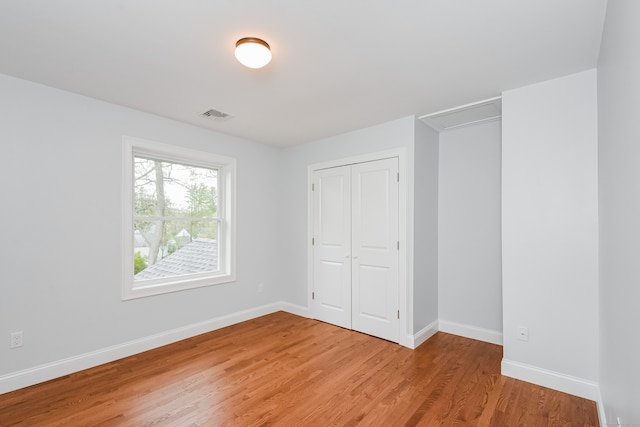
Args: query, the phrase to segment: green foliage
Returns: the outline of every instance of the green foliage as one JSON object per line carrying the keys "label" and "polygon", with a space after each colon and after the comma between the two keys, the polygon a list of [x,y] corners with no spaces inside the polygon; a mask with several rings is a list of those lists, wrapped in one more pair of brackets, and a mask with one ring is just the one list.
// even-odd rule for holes
{"label": "green foliage", "polygon": [[217,208],[216,205],[216,199],[215,188],[206,185],[202,183],[193,183],[187,187],[188,198],[190,215],[196,217],[215,217]]}
{"label": "green foliage", "polygon": [[177,243],[174,239],[170,239],[167,243],[167,256],[175,252],[178,248]]}
{"label": "green foliage", "polygon": [[155,194],[151,193],[143,187],[138,187],[135,192],[134,203],[134,211],[136,215],[154,215],[156,211],[156,203]]}
{"label": "green foliage", "polygon": [[134,274],[136,274],[147,268],[147,264],[145,260],[140,253],[141,252],[135,252],[134,257]]}

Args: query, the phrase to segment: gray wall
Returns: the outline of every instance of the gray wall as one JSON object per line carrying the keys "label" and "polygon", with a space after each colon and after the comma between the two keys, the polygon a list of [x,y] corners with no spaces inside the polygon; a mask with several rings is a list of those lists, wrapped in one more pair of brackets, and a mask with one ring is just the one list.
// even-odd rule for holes
{"label": "gray wall", "polygon": [[438,319],[438,170],[439,166],[438,141],[438,133],[433,130],[421,121],[416,121],[415,126],[415,139],[414,162],[415,173],[414,192],[414,326],[414,332],[418,332]]}
{"label": "gray wall", "polygon": [[[0,335],[7,336],[13,331],[24,331],[24,347],[15,350],[0,346],[0,377],[9,378],[15,373],[134,342],[258,307],[282,301],[307,306],[307,167],[314,163],[398,148],[406,149],[408,193],[408,280],[413,284],[413,155],[416,133],[415,118],[409,117],[285,150],[276,149],[208,130],[0,74],[0,127],[4,164],[0,171],[2,207],[0,211],[4,242],[0,272]],[[122,139],[126,135],[237,158],[237,282],[127,301],[121,301],[122,247]],[[432,141],[425,153],[436,174],[437,145]],[[436,202],[434,181],[428,197],[420,201],[423,211]],[[407,307],[409,335],[413,332],[413,305]],[[436,258],[433,235],[424,254]],[[435,289],[434,269],[430,278],[430,288]],[[47,113],[34,117],[34,107]],[[438,317],[432,307],[427,319]],[[264,284],[264,292],[258,292],[258,284]],[[423,129],[421,136],[434,137]]]}
{"label": "gray wall", "polygon": [[502,330],[501,207],[501,121],[496,121],[447,131],[440,133],[439,200],[438,206],[439,240],[438,250],[439,316],[441,322],[454,322],[460,330],[479,328],[490,330],[501,341]]}
{"label": "gray wall", "polygon": [[[2,343],[11,331],[24,331],[24,347],[17,349],[0,344],[0,377],[5,374],[94,351],[280,300],[281,230],[273,225],[279,222],[278,200],[279,150],[152,115],[6,76],[0,75],[0,136],[3,164],[0,170],[0,219],[3,242],[0,259],[0,335]],[[122,248],[122,135],[127,135],[234,157],[237,161],[237,282],[121,302]],[[264,283],[264,292],[257,293],[257,283]]]}
{"label": "gray wall", "polygon": [[[516,89],[503,93],[502,172],[502,224],[504,339],[503,371],[522,379],[594,399],[597,391],[598,315],[598,204],[597,181],[597,104],[596,70],[592,70]],[[529,342],[517,339],[519,326],[529,327]]]}
{"label": "gray wall", "polygon": [[600,294],[600,388],[608,424],[613,425],[619,416],[622,425],[640,425],[640,310],[640,129],[638,125],[640,113],[640,3],[636,0],[609,0],[598,69],[599,140]]}

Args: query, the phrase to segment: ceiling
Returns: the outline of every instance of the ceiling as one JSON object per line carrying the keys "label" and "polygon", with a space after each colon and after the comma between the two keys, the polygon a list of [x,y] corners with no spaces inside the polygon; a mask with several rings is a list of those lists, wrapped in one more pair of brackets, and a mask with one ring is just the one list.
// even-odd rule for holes
{"label": "ceiling", "polygon": [[[51,86],[278,147],[295,145],[411,115],[419,116],[501,95],[502,91],[596,67],[607,0],[386,0],[328,0],[312,2],[297,0],[55,0],[1,0],[0,5],[0,72]],[[261,37],[271,45],[274,59],[263,70],[246,69],[235,60],[233,52],[236,40],[249,36]],[[213,107],[234,117],[219,122],[199,114]]]}

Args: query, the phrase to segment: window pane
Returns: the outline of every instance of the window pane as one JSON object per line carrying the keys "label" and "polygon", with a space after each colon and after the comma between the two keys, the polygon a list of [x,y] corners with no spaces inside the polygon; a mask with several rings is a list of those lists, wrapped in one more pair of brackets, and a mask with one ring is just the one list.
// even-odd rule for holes
{"label": "window pane", "polygon": [[218,173],[216,169],[199,167],[135,156],[134,175],[134,275],[135,281],[210,272],[219,271],[217,235],[217,205]]}
{"label": "window pane", "polygon": [[219,271],[218,248],[218,220],[184,220],[162,220],[150,221],[142,220],[134,221],[134,277],[135,281],[200,273]]}
{"label": "window pane", "polygon": [[134,172],[134,216],[208,217],[217,217],[218,170],[185,165],[169,162],[149,159],[136,156]]}

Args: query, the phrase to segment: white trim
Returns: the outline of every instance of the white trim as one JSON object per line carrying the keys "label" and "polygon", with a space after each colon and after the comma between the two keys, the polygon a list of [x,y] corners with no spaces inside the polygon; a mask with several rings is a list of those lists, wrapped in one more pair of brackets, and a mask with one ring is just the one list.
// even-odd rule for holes
{"label": "white trim", "polygon": [[438,332],[438,320],[436,320],[431,323],[423,328],[415,334],[408,336],[407,341],[407,346],[412,349],[415,349],[425,342],[434,335]]}
{"label": "white trim", "polygon": [[[436,112],[423,115],[417,118],[438,132],[443,132],[464,127],[486,123],[493,121],[501,120],[502,116],[501,109],[501,105],[498,105],[498,101],[501,101],[501,96],[491,98]],[[465,121],[461,123],[451,125],[447,125],[439,121],[438,118],[452,114],[482,106],[487,106],[492,104],[497,110],[497,114],[477,120]]]}
{"label": "white trim", "polygon": [[606,420],[606,413],[603,400],[602,399],[601,392],[599,384],[597,387],[596,394],[596,403],[599,421],[600,426],[604,427],[609,425]]}
{"label": "white trim", "polygon": [[[311,310],[307,307],[282,301],[233,313],[127,342],[27,369],[0,376],[0,394],[6,393],[126,357],[235,324],[280,311],[286,312],[303,317],[311,318]],[[501,366],[503,375],[596,401],[601,426],[607,425],[601,394],[597,383],[520,363],[504,359]],[[440,321],[434,321],[415,334],[406,336],[404,346],[414,349],[426,341],[439,330],[444,331],[439,325]]]}
{"label": "white trim", "polygon": [[490,343],[499,345],[503,345],[503,335],[501,331],[492,330],[455,322],[440,320],[439,323],[439,330],[443,332]]}
{"label": "white trim", "polygon": [[406,156],[406,148],[397,148],[399,149],[394,149],[364,154],[343,158],[308,165],[308,169],[310,173],[308,177],[311,177],[311,172],[318,170],[350,165],[380,160],[390,158]]}
{"label": "white trim", "polygon": [[311,318],[310,313],[310,308],[306,307],[300,305],[287,302],[279,302],[280,306],[279,310],[287,312],[298,316],[307,318]]}
{"label": "white trim", "polygon": [[202,334],[279,311],[283,311],[302,316],[309,311],[304,307],[285,302],[277,302],[222,316],[127,342],[34,367],[0,376],[0,394],[9,392],[103,364]]}
{"label": "white trim", "polygon": [[[236,279],[236,159],[203,151],[199,151],[123,135],[122,162],[123,167],[122,182],[122,231],[123,241],[121,297],[123,301],[138,298],[195,288],[232,282]],[[145,155],[155,159],[182,163],[195,166],[218,169],[220,187],[218,191],[219,205],[219,221],[223,224],[218,240],[218,253],[221,272],[203,275],[193,275],[169,278],[163,281],[149,281],[148,285],[142,284],[134,287],[133,276],[133,187],[134,177],[133,167],[135,155]]]}
{"label": "white trim", "polygon": [[309,317],[315,318],[313,311],[313,302],[311,297],[313,290],[313,252],[311,243],[313,236],[313,197],[311,189],[314,171],[330,168],[391,158],[398,158],[398,169],[400,178],[399,187],[399,217],[399,235],[400,243],[398,268],[399,272],[399,288],[398,303],[400,311],[399,326],[399,345],[411,348],[407,333],[412,325],[412,312],[410,302],[412,295],[412,277],[409,268],[409,260],[408,253],[411,249],[412,233],[408,226],[410,209],[409,202],[408,156],[405,147],[353,156],[309,165],[307,169],[307,261],[307,286],[308,290],[307,297],[307,302],[309,309]]}
{"label": "white trim", "polygon": [[596,382],[572,376],[525,364],[513,361],[503,358],[501,364],[501,371],[502,375],[531,383],[594,401],[598,398],[598,385]]}
{"label": "white trim", "polygon": [[413,276],[414,225],[413,215],[414,211],[413,200],[413,176],[409,178],[409,160],[406,149],[395,150],[398,159],[399,185],[398,201],[399,205],[398,219],[399,234],[399,261],[398,265],[399,273],[399,295],[398,304],[401,311],[399,320],[400,324],[399,344],[408,348],[407,331],[413,331],[413,297],[414,293]]}
{"label": "white trim", "polygon": [[487,123],[495,121],[499,121],[503,118],[500,116],[494,116],[496,117],[491,117],[477,120],[463,123],[447,127],[439,131],[442,132],[448,131],[450,130],[457,129],[469,126],[477,125],[485,123]]}
{"label": "white trim", "polygon": [[428,119],[428,118],[460,110],[477,106],[484,104],[488,104],[498,100],[502,100],[502,95],[482,100],[443,110],[435,112],[422,115],[418,117],[419,120]]}

